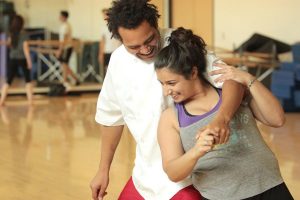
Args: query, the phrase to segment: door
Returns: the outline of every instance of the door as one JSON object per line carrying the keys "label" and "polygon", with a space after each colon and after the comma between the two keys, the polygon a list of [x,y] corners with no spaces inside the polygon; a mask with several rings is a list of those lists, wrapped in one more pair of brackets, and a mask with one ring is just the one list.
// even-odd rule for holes
{"label": "door", "polygon": [[202,37],[209,46],[213,46],[213,0],[170,0],[171,20],[171,27],[176,28],[181,26],[185,28],[191,29],[194,33]]}

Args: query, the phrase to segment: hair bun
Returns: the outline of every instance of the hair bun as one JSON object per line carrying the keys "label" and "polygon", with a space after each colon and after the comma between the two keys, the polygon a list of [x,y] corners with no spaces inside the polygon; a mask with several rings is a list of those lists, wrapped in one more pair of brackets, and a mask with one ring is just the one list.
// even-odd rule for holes
{"label": "hair bun", "polygon": [[172,32],[170,37],[169,40],[170,43],[177,43],[179,45],[185,44],[189,43],[189,42],[193,37],[193,32],[189,29],[184,29],[183,27],[179,27],[179,28]]}

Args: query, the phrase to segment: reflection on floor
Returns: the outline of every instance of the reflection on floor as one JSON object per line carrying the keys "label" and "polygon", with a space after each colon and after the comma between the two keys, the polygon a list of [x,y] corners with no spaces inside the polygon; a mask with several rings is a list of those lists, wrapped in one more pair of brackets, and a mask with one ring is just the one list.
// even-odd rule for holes
{"label": "reflection on floor", "polygon": [[[89,92],[98,92],[101,90],[102,84],[97,82],[84,82],[79,85],[69,84],[69,83],[65,85],[67,94],[79,94]],[[59,84],[59,82],[57,81],[53,81],[37,82],[35,79],[33,82],[32,80],[33,89],[33,93],[36,94],[42,94],[46,95],[49,93],[50,87],[51,86]],[[8,91],[8,95],[26,95],[25,87],[25,83],[23,79],[24,78],[20,78],[16,77],[13,81],[12,85],[10,86]],[[0,88],[4,84],[5,80],[3,77],[0,77]]]}
{"label": "reflection on floor", "polygon": [[[0,129],[0,175],[1,179],[0,186],[0,193],[1,199],[9,200],[24,199],[36,200],[41,199],[45,200],[60,199],[64,200],[73,199],[91,199],[89,186],[89,182],[96,171],[99,162],[100,140],[99,128],[94,119],[97,96],[97,94],[90,94],[77,97],[67,97],[50,98],[43,96],[35,97],[35,105],[31,108],[27,106],[26,98],[23,96],[10,96],[6,103],[6,106],[1,108]],[[129,177],[131,173],[133,163],[132,162],[135,156],[134,143],[130,135],[126,132],[123,137],[112,167],[108,199],[116,199],[119,192]]]}
{"label": "reflection on floor", "polygon": [[[82,83],[82,84],[77,86],[71,85],[67,85],[66,88],[67,92],[73,93],[92,92],[99,92],[102,86],[101,84],[97,83]],[[8,95],[24,95],[26,94],[25,87],[21,87],[13,86],[14,87],[10,87],[8,91]],[[36,94],[48,94],[50,89],[50,86],[43,86],[41,87],[33,87],[33,93]]]}
{"label": "reflection on floor", "polygon": [[[35,103],[34,107],[27,107],[25,96],[10,96],[6,102],[6,106],[1,108],[0,125],[0,180],[0,193],[1,199],[10,200],[26,199],[35,200],[57,200],[91,199],[89,184],[98,166],[101,141],[99,128],[94,119],[96,103],[98,94],[86,94],[88,95],[56,97],[35,96]],[[300,192],[296,189],[300,184],[300,159],[299,155],[300,149],[300,126],[298,122],[300,118],[300,114],[287,114],[287,122],[285,126],[279,129],[270,128],[260,125],[264,137],[278,158],[283,176],[295,199],[300,199]],[[135,155],[135,144],[130,134],[125,130],[116,154],[111,171],[110,184],[106,200],[116,200],[120,191],[130,176]]]}

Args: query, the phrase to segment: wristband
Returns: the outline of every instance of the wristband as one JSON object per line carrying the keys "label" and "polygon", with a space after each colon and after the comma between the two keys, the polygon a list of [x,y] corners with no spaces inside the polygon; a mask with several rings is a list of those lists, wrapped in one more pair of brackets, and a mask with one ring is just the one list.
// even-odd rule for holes
{"label": "wristband", "polygon": [[256,80],[256,78],[254,78],[250,80],[247,86],[248,88],[249,90],[250,88]]}

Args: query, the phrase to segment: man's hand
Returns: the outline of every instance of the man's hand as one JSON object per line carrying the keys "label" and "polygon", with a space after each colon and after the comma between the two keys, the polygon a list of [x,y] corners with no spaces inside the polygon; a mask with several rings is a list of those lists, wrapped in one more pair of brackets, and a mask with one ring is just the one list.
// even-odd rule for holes
{"label": "man's hand", "polygon": [[105,195],[107,194],[106,190],[108,186],[109,182],[109,177],[108,173],[103,172],[99,170],[95,176],[92,180],[90,184],[90,187],[92,191],[92,199],[95,200],[103,200]]}
{"label": "man's hand", "polygon": [[215,134],[213,134],[214,138],[214,145],[227,143],[226,142],[229,140],[230,133],[229,120],[228,120],[222,115],[218,113],[216,116],[207,126],[200,130],[201,131],[197,134],[200,134],[205,131],[208,131]]}
{"label": "man's hand", "polygon": [[236,67],[224,64],[220,64],[216,63],[214,66],[221,68],[220,69],[209,72],[209,75],[213,76],[214,75],[222,75],[215,79],[215,82],[223,82],[227,80],[232,80],[237,82],[245,86],[249,83],[249,81],[253,79],[254,77],[250,74],[249,73],[237,68]]}

